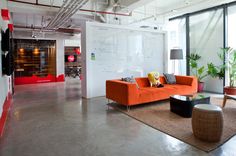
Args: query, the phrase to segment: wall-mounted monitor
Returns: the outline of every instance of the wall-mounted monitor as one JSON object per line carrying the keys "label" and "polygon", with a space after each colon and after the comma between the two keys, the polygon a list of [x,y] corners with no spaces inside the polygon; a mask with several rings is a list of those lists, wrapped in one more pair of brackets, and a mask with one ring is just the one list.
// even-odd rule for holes
{"label": "wall-mounted monitor", "polygon": [[77,55],[65,55],[65,62],[77,62]]}
{"label": "wall-mounted monitor", "polygon": [[6,31],[1,30],[2,39],[1,44],[1,48],[3,52],[9,51],[10,47],[9,31],[9,30],[8,28]]}

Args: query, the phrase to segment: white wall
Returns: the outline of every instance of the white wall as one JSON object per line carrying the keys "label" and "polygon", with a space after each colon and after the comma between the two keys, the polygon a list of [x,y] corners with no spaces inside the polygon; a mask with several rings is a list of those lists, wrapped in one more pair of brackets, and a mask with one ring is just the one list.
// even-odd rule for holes
{"label": "white wall", "polygon": [[[2,58],[0,54],[0,114],[1,116],[2,112],[3,105],[8,93],[9,84],[8,83],[8,78],[7,76],[3,76],[2,73]],[[0,17],[0,28],[5,29],[7,24],[9,23],[7,22],[2,20],[1,15]],[[1,0],[0,9],[5,8],[7,7],[6,0]],[[2,39],[1,34],[0,33],[0,43]],[[0,46],[0,53],[2,53],[1,48],[1,43]]]}
{"label": "white wall", "polygon": [[[129,27],[97,23],[87,22],[86,25],[86,56],[84,55],[86,58],[86,79],[83,80],[87,82],[81,85],[86,85],[86,94],[82,94],[87,98],[97,97],[105,95],[105,81],[111,79],[117,79],[130,76],[139,77],[147,76],[147,72],[148,73],[152,71],[157,71],[162,74],[165,70],[165,61],[167,46],[166,41],[166,32],[153,31],[149,31],[141,29],[134,29]],[[90,59],[93,52],[95,55],[95,60]],[[82,66],[83,70],[85,68]]]}
{"label": "white wall", "polygon": [[[45,40],[56,40],[56,64],[57,76],[64,74],[64,63],[65,65],[64,58],[64,51],[65,41],[66,39],[75,40],[77,39],[80,40],[80,35],[76,35],[72,36],[71,35],[61,34],[54,33],[52,34],[45,34],[44,37],[39,37],[36,39]],[[22,39],[34,39],[32,38],[32,34],[31,32],[19,31],[14,31],[13,36],[13,38]]]}
{"label": "white wall", "polygon": [[81,83],[82,93],[82,97],[88,97],[87,92],[87,64],[86,60],[87,56],[87,45],[86,47],[87,41],[87,36],[86,25],[86,21],[81,21],[80,25],[81,27],[81,48],[82,54],[81,52],[82,60],[82,79]]}
{"label": "white wall", "polygon": [[78,39],[74,40],[70,39],[66,39],[65,42],[65,46],[72,47],[80,47],[81,45],[81,34],[80,36],[79,34]]}
{"label": "white wall", "polygon": [[56,42],[56,66],[57,76],[64,74],[65,73],[64,69],[65,71],[65,58],[64,60],[65,55],[64,44],[64,39],[58,38],[57,37]]}

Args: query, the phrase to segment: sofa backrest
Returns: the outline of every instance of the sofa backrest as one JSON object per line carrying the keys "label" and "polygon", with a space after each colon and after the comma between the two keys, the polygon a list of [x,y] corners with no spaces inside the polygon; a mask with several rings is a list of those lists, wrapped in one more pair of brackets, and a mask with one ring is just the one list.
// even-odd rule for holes
{"label": "sofa backrest", "polygon": [[150,83],[147,77],[137,77],[139,78],[135,78],[136,82],[137,82],[138,86],[142,88],[143,87],[149,87],[150,85]]}
{"label": "sofa backrest", "polygon": [[174,76],[176,77],[176,82],[177,84],[188,85],[190,86],[193,85],[194,81],[197,81],[196,77],[190,76],[183,76],[178,75]]}
{"label": "sofa backrest", "polygon": [[167,83],[164,76],[160,76],[160,80],[161,84],[166,84]]}
{"label": "sofa backrest", "polygon": [[[193,85],[197,85],[197,78],[192,76],[185,76],[175,75],[176,79],[176,84],[187,85],[191,86]],[[150,87],[150,83],[148,77],[139,77],[135,78],[135,79],[139,87]],[[164,76],[160,76],[160,80],[161,84],[165,84],[167,83]],[[122,79],[118,79],[114,81],[119,81],[124,82],[120,80]]]}

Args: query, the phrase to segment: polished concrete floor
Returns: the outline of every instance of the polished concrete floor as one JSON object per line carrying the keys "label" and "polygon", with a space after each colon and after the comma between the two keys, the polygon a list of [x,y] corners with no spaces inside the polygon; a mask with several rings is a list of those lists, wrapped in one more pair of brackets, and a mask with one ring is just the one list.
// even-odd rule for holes
{"label": "polished concrete floor", "polygon": [[17,86],[16,91],[4,134],[0,141],[0,156],[170,156],[211,155],[226,155],[224,156],[236,155],[236,137],[231,139],[221,147],[210,153],[206,153],[195,148],[176,139],[150,127],[123,114],[114,110],[107,110],[106,99],[102,97],[87,100],[81,98],[80,81],[70,80],[65,83],[55,83],[35,85]]}

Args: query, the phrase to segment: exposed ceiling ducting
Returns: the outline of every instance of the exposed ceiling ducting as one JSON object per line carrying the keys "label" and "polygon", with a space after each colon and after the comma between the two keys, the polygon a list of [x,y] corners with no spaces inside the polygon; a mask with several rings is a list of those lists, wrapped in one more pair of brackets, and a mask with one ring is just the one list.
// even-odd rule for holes
{"label": "exposed ceiling ducting", "polygon": [[64,25],[80,8],[88,2],[88,0],[65,0],[55,17],[51,20],[45,28],[46,29],[58,29]]}

